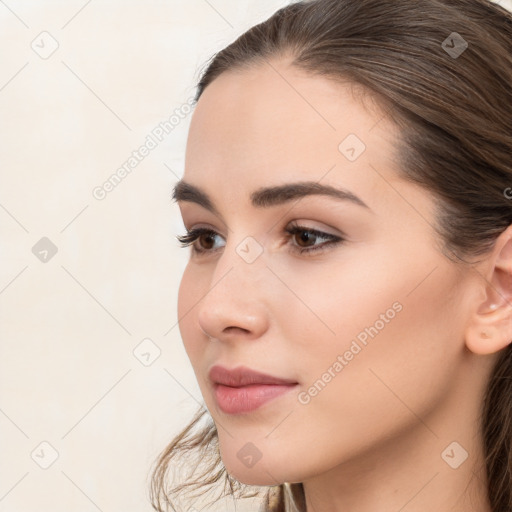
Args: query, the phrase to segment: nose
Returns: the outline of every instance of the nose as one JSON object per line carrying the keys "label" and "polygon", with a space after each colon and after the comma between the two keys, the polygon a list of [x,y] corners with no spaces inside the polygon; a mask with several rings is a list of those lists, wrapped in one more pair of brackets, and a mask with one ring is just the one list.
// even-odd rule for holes
{"label": "nose", "polygon": [[229,249],[227,245],[217,263],[207,290],[198,305],[198,321],[200,329],[214,339],[226,341],[241,339],[259,339],[268,328],[268,299],[267,294],[271,293],[265,284],[269,277],[268,272],[262,258],[258,261],[248,263],[242,259],[234,249]]}

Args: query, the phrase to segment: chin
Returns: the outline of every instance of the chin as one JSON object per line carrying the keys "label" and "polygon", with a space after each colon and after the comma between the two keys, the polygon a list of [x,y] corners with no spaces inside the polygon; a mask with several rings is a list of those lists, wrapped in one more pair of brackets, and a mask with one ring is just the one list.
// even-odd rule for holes
{"label": "chin", "polygon": [[222,458],[225,467],[227,472],[231,477],[244,484],[258,486],[272,486],[277,485],[289,480],[290,476],[289,469],[272,464],[272,460],[263,461],[263,458],[251,467],[246,466],[243,462],[239,460],[236,453],[231,453],[228,458]]}

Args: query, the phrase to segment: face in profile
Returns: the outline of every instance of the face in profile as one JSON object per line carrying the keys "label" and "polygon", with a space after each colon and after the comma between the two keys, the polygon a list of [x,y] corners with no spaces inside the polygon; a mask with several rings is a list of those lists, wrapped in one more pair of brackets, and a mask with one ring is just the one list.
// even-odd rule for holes
{"label": "face in profile", "polygon": [[[320,475],[355,475],[383,465],[415,471],[411,459],[420,460],[424,482],[436,473],[439,481],[454,471],[439,455],[455,439],[473,458],[477,449],[472,429],[480,410],[479,392],[491,365],[474,363],[475,356],[465,344],[465,334],[475,299],[477,274],[463,271],[444,254],[435,227],[436,201],[429,191],[400,177],[396,153],[397,129],[371,99],[355,95],[351,86],[308,75],[278,60],[239,71],[224,72],[206,88],[193,114],[187,146],[184,182],[192,186],[180,195],[179,206],[186,229],[196,234],[179,290],[178,315],[181,335],[204,399],[217,428],[222,459],[230,475],[245,483],[259,485],[312,481]],[[238,382],[219,384],[212,381],[227,375],[210,370],[218,365],[230,370],[242,367],[283,380],[279,384]]]}

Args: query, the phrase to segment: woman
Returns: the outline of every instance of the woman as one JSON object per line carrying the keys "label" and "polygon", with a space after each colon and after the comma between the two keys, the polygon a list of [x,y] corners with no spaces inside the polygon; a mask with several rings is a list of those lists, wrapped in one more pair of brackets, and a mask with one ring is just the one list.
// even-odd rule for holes
{"label": "woman", "polygon": [[[223,479],[225,492],[236,497],[263,495],[261,510],[335,512],[406,511],[507,512],[512,511],[512,14],[484,0],[315,0],[291,4],[251,29],[214,57],[200,79],[187,145],[185,175],[174,190],[188,234],[177,238],[192,251],[179,289],[178,310],[180,332],[208,410],[203,409],[162,454],[152,475],[153,507],[176,506],[190,489],[200,496]],[[180,485],[168,481],[181,456],[188,469],[198,466]],[[200,418],[212,419],[199,429]]]}

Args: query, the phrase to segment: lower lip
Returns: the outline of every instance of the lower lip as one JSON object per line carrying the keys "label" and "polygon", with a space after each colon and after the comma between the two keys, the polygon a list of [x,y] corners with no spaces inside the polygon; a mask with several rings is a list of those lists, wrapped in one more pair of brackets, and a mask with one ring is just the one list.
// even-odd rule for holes
{"label": "lower lip", "polygon": [[230,414],[236,414],[250,412],[258,408],[267,402],[296,388],[297,384],[285,385],[268,385],[262,384],[237,387],[231,387],[219,384],[215,384],[214,389],[215,397],[220,408],[224,412]]}

